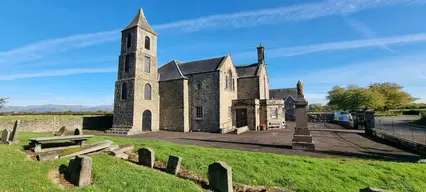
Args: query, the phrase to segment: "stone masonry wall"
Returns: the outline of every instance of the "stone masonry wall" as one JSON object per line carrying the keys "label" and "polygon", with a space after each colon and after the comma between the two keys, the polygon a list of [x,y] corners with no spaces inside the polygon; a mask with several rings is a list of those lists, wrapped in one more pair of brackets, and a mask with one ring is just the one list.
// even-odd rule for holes
{"label": "stone masonry wall", "polygon": [[258,79],[257,77],[253,77],[251,78],[239,78],[237,83],[238,99],[252,99],[259,98],[259,88],[258,83],[259,85]]}
{"label": "stone masonry wall", "polygon": [[[66,126],[69,131],[72,131],[77,128],[81,128],[91,130],[105,130],[112,127],[112,116],[100,116],[98,117],[86,117],[67,119],[62,119],[40,120],[21,120],[19,130],[21,132],[54,132],[59,130],[61,126]],[[12,130],[15,122],[0,122],[0,130],[7,129]]]}
{"label": "stone masonry wall", "polygon": [[[218,94],[219,86],[219,71],[189,75],[188,91],[189,93],[189,102],[190,126],[193,131],[215,132],[219,132],[219,92]],[[200,106],[203,107],[203,119],[196,119],[196,106]],[[201,83],[201,87],[199,90],[196,85],[198,81]]]}
{"label": "stone masonry wall", "polygon": [[189,127],[185,127],[185,111],[189,111],[185,109],[184,102],[185,98],[184,96],[185,94],[184,85],[188,81],[183,79],[179,79],[177,80],[167,81],[159,83],[160,91],[160,101],[161,105],[160,112],[160,130],[178,131],[182,132]]}

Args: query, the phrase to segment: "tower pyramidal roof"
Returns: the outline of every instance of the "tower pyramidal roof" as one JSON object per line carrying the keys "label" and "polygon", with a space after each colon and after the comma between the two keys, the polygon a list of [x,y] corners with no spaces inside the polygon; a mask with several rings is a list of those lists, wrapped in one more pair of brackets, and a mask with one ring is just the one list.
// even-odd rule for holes
{"label": "tower pyramidal roof", "polygon": [[158,35],[155,32],[151,27],[147,21],[142,8],[140,8],[137,14],[130,24],[126,27],[123,30],[123,31],[137,26],[149,32],[155,34],[153,35]]}

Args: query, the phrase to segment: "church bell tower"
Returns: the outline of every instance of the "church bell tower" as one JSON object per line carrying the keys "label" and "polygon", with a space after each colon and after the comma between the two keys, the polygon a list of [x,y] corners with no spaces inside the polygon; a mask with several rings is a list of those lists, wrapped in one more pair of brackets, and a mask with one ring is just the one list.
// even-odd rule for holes
{"label": "church bell tower", "polygon": [[144,132],[155,131],[159,131],[159,95],[158,76],[157,71],[158,67],[157,60],[157,35],[146,20],[143,10],[139,9],[138,13],[131,23],[122,30],[121,45],[121,53],[119,57],[118,72],[118,78],[115,84],[114,113],[113,122],[113,128],[106,132],[115,134],[124,134],[129,135]]}

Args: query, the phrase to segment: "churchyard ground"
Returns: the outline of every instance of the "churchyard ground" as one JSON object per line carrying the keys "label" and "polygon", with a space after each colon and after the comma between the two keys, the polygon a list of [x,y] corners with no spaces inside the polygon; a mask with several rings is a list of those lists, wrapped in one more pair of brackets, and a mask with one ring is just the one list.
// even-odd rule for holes
{"label": "churchyard ground", "polygon": [[[141,147],[150,147],[155,151],[157,161],[166,162],[170,154],[177,155],[183,158],[182,163],[183,167],[195,175],[206,178],[208,165],[218,160],[224,161],[232,167],[234,183],[239,183],[260,186],[275,186],[285,189],[290,189],[298,191],[357,191],[361,188],[371,186],[398,191],[423,191],[426,187],[426,164],[375,160],[368,160],[356,158],[346,158],[337,156],[323,158],[255,152],[218,148],[204,147],[166,142],[155,140],[143,140],[110,136],[96,136],[88,141],[93,142],[107,140],[111,140],[119,144],[125,144],[130,143],[135,145],[135,150]],[[191,181],[185,180],[151,169],[137,165],[105,155],[93,155],[93,162],[94,184],[84,189],[70,188],[64,190],[99,191],[137,191],[141,189],[148,191],[200,191],[204,190]],[[26,154],[22,150],[23,146],[27,144],[27,139],[31,137],[46,136],[46,134],[34,133],[20,133],[19,137],[20,143],[16,145],[0,145],[0,168],[2,172],[0,176],[0,189],[8,191],[56,191],[60,188],[48,178],[52,170],[57,170],[60,164],[67,164],[67,159],[43,162],[37,162],[28,159]]]}

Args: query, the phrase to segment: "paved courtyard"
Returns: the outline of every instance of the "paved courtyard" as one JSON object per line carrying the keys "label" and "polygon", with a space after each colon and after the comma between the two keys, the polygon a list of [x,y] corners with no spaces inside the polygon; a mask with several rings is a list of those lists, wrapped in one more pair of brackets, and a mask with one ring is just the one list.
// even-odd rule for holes
{"label": "paved courtyard", "polygon": [[162,131],[129,136],[127,137],[148,140],[159,140],[182,144],[233,149],[251,151],[275,153],[279,154],[298,155],[302,155],[318,157],[352,157],[366,159],[371,159],[395,161],[415,161],[419,159],[419,156],[391,146],[387,145],[376,140],[365,136],[362,130],[353,130],[343,129],[336,125],[317,123],[319,124],[310,124],[314,141],[316,145],[316,151],[312,152],[293,150],[291,148],[291,144],[294,128],[294,124],[289,124],[287,129],[263,131],[252,131],[243,133],[239,135],[231,134],[221,134],[197,132],[184,133],[178,132],[168,132]]}

